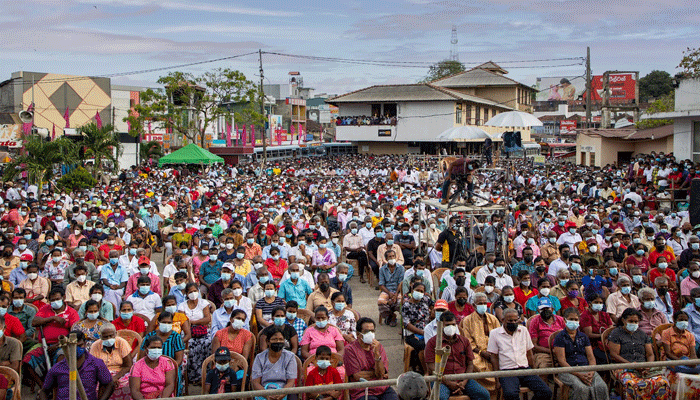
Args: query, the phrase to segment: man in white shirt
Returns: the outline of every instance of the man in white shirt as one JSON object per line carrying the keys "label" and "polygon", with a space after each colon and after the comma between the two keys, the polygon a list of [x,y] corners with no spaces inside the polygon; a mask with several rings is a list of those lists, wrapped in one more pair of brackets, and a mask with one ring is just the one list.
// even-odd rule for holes
{"label": "man in white shirt", "polygon": [[560,258],[554,260],[550,263],[549,268],[547,274],[553,277],[557,277],[558,271],[568,269],[570,264],[569,261],[569,257],[571,254],[571,250],[567,244],[560,244],[559,247]]}
{"label": "man in white shirt", "polygon": [[581,236],[576,232],[576,228],[574,226],[570,226],[567,232],[563,233],[559,238],[556,243],[559,245],[564,244],[568,245],[572,253],[578,255],[578,249],[576,245],[582,240]]}
{"label": "man in white shirt", "polygon": [[628,193],[623,197],[623,201],[630,199],[635,202],[635,203],[638,207],[639,205],[643,200],[639,193],[637,192],[641,192],[641,188],[637,188],[635,191],[631,191]]}
{"label": "man in white shirt", "polygon": [[372,225],[372,217],[365,217],[364,222],[364,226],[360,229],[359,229],[358,233],[362,239],[363,246],[367,247],[367,244],[371,239],[375,237],[374,231]]}

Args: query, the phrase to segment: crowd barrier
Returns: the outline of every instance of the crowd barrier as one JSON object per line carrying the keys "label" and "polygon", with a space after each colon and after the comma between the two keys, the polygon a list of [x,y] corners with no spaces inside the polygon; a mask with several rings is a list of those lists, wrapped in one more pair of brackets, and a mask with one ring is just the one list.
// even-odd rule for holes
{"label": "crowd barrier", "polygon": [[[589,366],[510,370],[493,371],[446,375],[442,376],[444,380],[456,380],[513,377],[535,375],[547,375],[552,374],[608,371],[620,369],[636,369],[680,366],[685,365],[695,365],[700,364],[700,359],[689,359],[691,360],[660,361],[637,363],[609,364]],[[361,389],[382,386],[396,386],[397,379],[382,380],[326,385],[249,391],[217,394],[189,396],[180,396],[179,399],[192,400],[225,400],[258,397],[264,397],[272,395],[284,395],[323,392],[334,390]],[[424,377],[427,383],[434,382],[438,377],[434,375]],[[164,397],[156,400],[169,400]]]}

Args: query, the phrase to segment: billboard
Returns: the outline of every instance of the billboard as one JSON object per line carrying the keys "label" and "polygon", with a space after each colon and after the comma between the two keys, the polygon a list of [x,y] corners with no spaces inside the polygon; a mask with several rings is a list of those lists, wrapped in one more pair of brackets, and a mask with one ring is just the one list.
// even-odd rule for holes
{"label": "billboard", "polygon": [[21,133],[22,131],[22,125],[18,124],[11,124],[9,125],[0,125],[0,146],[3,146],[11,148],[17,148],[22,147]]}
{"label": "billboard", "polygon": [[[635,73],[628,73],[614,74],[609,74],[610,98],[610,103],[633,103],[636,98],[636,88]],[[594,103],[598,102],[598,103],[602,102],[603,84],[603,75],[597,75],[592,77],[591,85],[592,87],[592,100]]]}
{"label": "billboard", "polygon": [[536,101],[573,101],[585,93],[586,85],[586,80],[582,77],[542,77],[537,79],[536,88],[538,91],[536,95]]}
{"label": "billboard", "polygon": [[571,135],[576,134],[576,130],[577,124],[576,120],[561,120],[560,123],[560,134],[567,135]]}

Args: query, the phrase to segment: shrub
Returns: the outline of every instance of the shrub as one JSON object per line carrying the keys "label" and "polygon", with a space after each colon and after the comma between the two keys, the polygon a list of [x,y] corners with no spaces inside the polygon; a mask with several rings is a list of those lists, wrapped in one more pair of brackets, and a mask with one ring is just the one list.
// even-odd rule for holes
{"label": "shrub", "polygon": [[60,178],[56,183],[57,187],[64,190],[86,189],[94,187],[98,182],[84,167],[77,167]]}

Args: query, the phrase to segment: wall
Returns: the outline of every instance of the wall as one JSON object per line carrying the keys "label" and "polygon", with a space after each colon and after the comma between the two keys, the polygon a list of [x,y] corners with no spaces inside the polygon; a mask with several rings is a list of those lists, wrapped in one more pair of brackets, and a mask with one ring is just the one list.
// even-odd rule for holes
{"label": "wall", "polygon": [[138,149],[138,145],[135,143],[122,143],[122,153],[118,160],[120,169],[128,169],[133,165],[137,165]]}
{"label": "wall", "polygon": [[365,154],[374,154],[378,155],[393,154],[408,154],[409,150],[407,143],[398,143],[368,142],[358,142],[358,153]]}
{"label": "wall", "polygon": [[339,106],[339,116],[343,117],[348,116],[371,116],[371,103],[341,103]]}
{"label": "wall", "polygon": [[454,127],[455,115],[455,101],[432,101],[430,102],[406,102],[398,104],[397,141],[433,141],[436,136],[448,129]]}
{"label": "wall", "polygon": [[634,142],[630,141],[624,141],[616,139],[601,138],[601,143],[596,155],[596,166],[601,167],[610,164],[614,164],[618,162],[618,152],[634,152],[635,146]]}
{"label": "wall", "polygon": [[681,81],[675,92],[675,111],[679,111],[700,110],[700,79],[687,79]]}
{"label": "wall", "polygon": [[517,94],[515,86],[509,87],[489,87],[485,87],[477,88],[474,95],[496,102],[500,103],[504,106],[516,108],[517,104]]}
{"label": "wall", "polygon": [[[693,131],[692,133],[693,124],[691,118],[682,118],[674,119],[673,151],[677,160],[692,159],[693,145]],[[679,98],[677,94],[675,98]],[[700,135],[700,132],[695,133]]]}
{"label": "wall", "polygon": [[[595,164],[599,166],[600,154],[599,156],[600,142],[601,142],[600,137],[597,137],[580,134],[577,138],[576,145],[576,164],[584,165],[588,166],[590,159],[590,151],[582,152],[582,146],[592,146],[595,153]],[[585,162],[581,164],[581,155],[583,152],[585,155]]]}
{"label": "wall", "polygon": [[130,90],[121,90],[112,88],[111,94],[112,104],[115,109],[114,112],[114,124],[116,132],[128,132],[128,126],[127,122],[123,121],[129,115],[130,105]]}
{"label": "wall", "polygon": [[652,151],[668,153],[673,152],[674,143],[674,139],[673,134],[664,138],[654,140],[638,141],[634,142],[634,154],[650,154]]}

